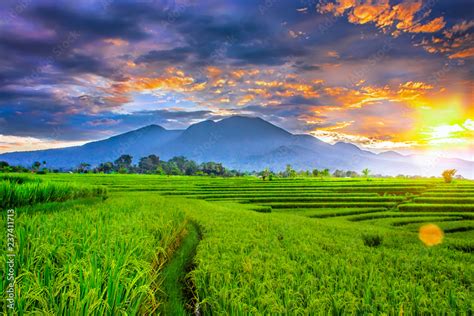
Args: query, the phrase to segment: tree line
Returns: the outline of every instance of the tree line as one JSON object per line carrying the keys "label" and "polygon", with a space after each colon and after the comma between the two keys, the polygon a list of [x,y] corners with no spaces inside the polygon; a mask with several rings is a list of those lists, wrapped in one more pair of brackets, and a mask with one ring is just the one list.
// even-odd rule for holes
{"label": "tree line", "polygon": [[[379,174],[371,175],[371,171],[367,168],[361,171],[361,175],[357,171],[336,169],[332,174],[329,169],[295,170],[289,163],[284,170],[279,172],[274,172],[267,168],[261,171],[244,172],[224,167],[222,163],[214,162],[208,162],[198,163],[183,156],[174,157],[166,161],[161,159],[155,155],[151,155],[140,158],[137,164],[133,164],[133,157],[125,153],[115,160],[101,163],[97,166],[93,167],[88,163],[81,163],[70,171],[77,173],[102,173],[109,174],[113,173],[126,174],[146,174],[169,175],[208,176],[215,176],[232,177],[237,176],[252,175],[260,177],[263,181],[270,181],[276,178],[315,177],[323,179],[328,177],[343,178],[354,178],[363,177],[367,179],[371,178],[388,178]],[[31,172],[39,174],[44,174],[50,172],[58,173],[60,170],[48,168],[46,161],[36,161],[28,168],[21,166],[13,166],[4,161],[0,161],[0,172]],[[444,170],[442,176],[448,184],[455,178],[456,169]],[[419,176],[413,176],[399,175],[395,178],[422,178]],[[456,179],[462,179],[462,176],[457,174]]]}
{"label": "tree line", "polygon": [[173,175],[187,175],[229,176],[238,176],[243,174],[236,170],[231,170],[224,167],[222,163],[212,162],[197,163],[182,156],[173,157],[167,161],[161,159],[155,155],[151,155],[140,158],[137,164],[133,164],[133,156],[126,154],[121,156],[112,162],[108,162],[100,163],[97,167],[93,168],[87,163],[81,163],[74,171],[78,173],[116,173],[125,174],[129,173],[144,174]]}

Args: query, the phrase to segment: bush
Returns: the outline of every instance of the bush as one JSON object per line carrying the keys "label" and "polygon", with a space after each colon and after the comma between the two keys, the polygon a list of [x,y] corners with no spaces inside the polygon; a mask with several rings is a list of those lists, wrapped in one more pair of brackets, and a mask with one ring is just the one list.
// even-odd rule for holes
{"label": "bush", "polygon": [[362,235],[362,238],[365,246],[372,247],[377,247],[381,245],[383,240],[383,237],[377,234],[366,234]]}

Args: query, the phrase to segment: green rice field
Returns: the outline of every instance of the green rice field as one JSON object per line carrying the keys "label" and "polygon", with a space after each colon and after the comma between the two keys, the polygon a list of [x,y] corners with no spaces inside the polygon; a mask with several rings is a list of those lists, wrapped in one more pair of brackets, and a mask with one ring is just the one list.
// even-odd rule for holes
{"label": "green rice field", "polygon": [[[254,177],[221,178],[180,176],[79,174],[53,174],[26,177],[16,174],[0,177],[0,191],[2,215],[2,235],[7,236],[7,209],[14,209],[15,261],[15,313],[19,315],[35,314],[44,315],[293,315],[472,315],[474,311],[474,181],[462,180],[447,184],[440,179],[338,179],[300,178],[263,181]],[[443,231],[435,245],[429,246],[419,239],[420,226],[435,224]],[[8,270],[7,256],[0,256],[3,276]],[[5,298],[9,282],[4,277],[0,290]],[[4,236],[0,249],[8,248]],[[6,302],[1,311],[9,313]]]}

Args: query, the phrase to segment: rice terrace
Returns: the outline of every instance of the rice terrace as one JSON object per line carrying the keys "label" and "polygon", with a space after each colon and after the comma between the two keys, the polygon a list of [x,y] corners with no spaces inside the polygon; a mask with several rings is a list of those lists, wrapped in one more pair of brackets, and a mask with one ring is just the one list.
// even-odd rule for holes
{"label": "rice terrace", "polygon": [[365,315],[437,315],[474,316],[474,1],[466,0],[186,0],[0,0],[0,314],[5,315],[124,315],[204,316],[213,315]]}
{"label": "rice terrace", "polygon": [[[232,178],[138,175],[51,174],[37,177],[13,176],[1,178],[2,209],[28,204],[16,210],[15,227],[17,239],[17,307],[19,313],[34,312],[57,314],[169,314],[271,314],[352,313],[425,314],[435,310],[441,313],[469,314],[473,311],[474,183],[467,180],[446,184],[440,179],[338,179],[300,178],[265,181],[252,177]],[[419,238],[419,228],[428,223],[435,224],[445,233],[439,246],[427,247]]]}

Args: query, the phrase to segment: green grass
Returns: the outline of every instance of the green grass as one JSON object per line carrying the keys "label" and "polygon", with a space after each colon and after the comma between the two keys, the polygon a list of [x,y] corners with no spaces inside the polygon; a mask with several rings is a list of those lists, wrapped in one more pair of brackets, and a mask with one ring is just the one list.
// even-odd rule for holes
{"label": "green grass", "polygon": [[8,181],[12,183],[21,184],[31,182],[42,182],[41,178],[26,175],[20,174],[0,174],[0,181]]}
{"label": "green grass", "polygon": [[[15,231],[17,239],[17,314],[85,314],[102,315],[149,314],[180,315],[192,313],[187,306],[197,307],[201,315],[324,314],[394,315],[451,314],[468,315],[474,313],[474,268],[472,259],[474,215],[471,202],[474,185],[472,181],[458,180],[448,186],[439,179],[302,179],[276,179],[266,183],[253,177],[226,178],[138,175],[47,174],[40,177],[28,176],[26,181],[16,174],[2,181],[5,204],[16,206]],[[446,231],[443,244],[427,248],[418,238],[419,226],[433,222]],[[3,280],[0,290],[2,296],[6,285]],[[0,265],[5,268],[5,259],[2,255]]]}
{"label": "green grass", "polygon": [[399,206],[400,211],[407,212],[419,211],[432,212],[474,212],[474,204],[466,204],[468,205],[460,204],[433,204],[411,203],[403,204]]}
{"label": "green grass", "polygon": [[[185,215],[176,204],[169,204],[159,197],[136,195],[127,197],[116,196],[106,201],[97,200],[73,201],[41,205],[35,212],[28,211],[37,207],[30,207],[18,210],[15,225],[17,242],[16,257],[17,272],[16,303],[18,313],[81,314],[105,315],[130,314],[149,314],[157,311],[161,303],[158,299],[158,293],[162,292],[159,281],[159,275],[172,252],[173,246],[184,227]],[[5,256],[0,257],[0,266],[5,267]],[[2,280],[2,293],[6,286],[6,280]],[[1,247],[5,249],[3,237]]]}
{"label": "green grass", "polygon": [[[202,223],[205,233],[196,253],[197,268],[193,273],[204,313],[209,312],[218,313],[282,314],[335,313],[378,313],[398,314],[402,310],[408,314],[436,312],[470,311],[473,296],[468,287],[473,277],[473,269],[469,268],[470,256],[451,253],[448,248],[441,247],[427,250],[413,234],[402,234],[381,227],[372,233],[384,236],[383,244],[376,248],[364,246],[362,234],[375,229],[348,223],[313,219],[309,221],[303,217],[278,213],[271,216],[250,212],[243,212],[237,208],[219,207],[201,201],[192,212],[194,219]],[[446,292],[452,293],[454,300],[447,297]]]}
{"label": "green grass", "polygon": [[193,260],[196,252],[196,248],[200,240],[200,234],[199,229],[196,224],[191,223],[187,225],[187,233],[183,237],[182,242],[167,265],[164,269],[161,278],[163,281],[163,304],[160,309],[164,315],[187,315],[195,308],[193,305],[195,298],[192,291],[193,287],[192,281],[187,274],[193,267]]}
{"label": "green grass", "polygon": [[35,181],[13,182],[10,180],[5,180],[0,182],[0,209],[6,210],[5,209],[23,206],[56,201],[65,201],[71,199],[100,196],[105,198],[107,195],[107,188],[100,186],[80,185]]}
{"label": "green grass", "polygon": [[346,216],[358,214],[366,214],[373,213],[382,212],[386,210],[386,208],[319,208],[313,209],[309,208],[305,209],[306,208],[302,208],[294,209],[291,208],[287,209],[278,209],[274,211],[289,213],[291,214],[309,217],[316,218],[324,218],[342,216]]}

